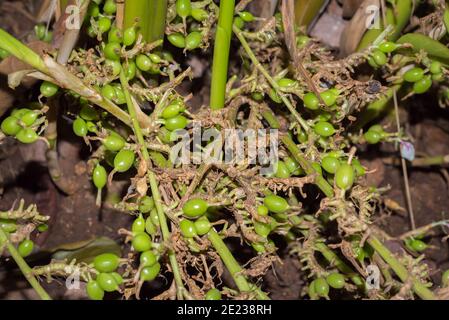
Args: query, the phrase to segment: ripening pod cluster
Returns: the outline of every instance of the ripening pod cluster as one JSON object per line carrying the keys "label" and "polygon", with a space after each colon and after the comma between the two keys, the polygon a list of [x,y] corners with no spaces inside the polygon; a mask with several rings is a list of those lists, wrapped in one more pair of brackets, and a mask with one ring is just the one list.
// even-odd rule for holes
{"label": "ripening pod cluster", "polygon": [[233,24],[238,28],[241,29],[245,26],[245,23],[251,22],[255,21],[255,18],[252,13],[251,13],[247,11],[240,11],[234,18]]}
{"label": "ripening pod cluster", "polygon": [[405,68],[409,69],[402,75],[402,80],[406,83],[412,84],[412,89],[413,93],[418,94],[422,94],[427,92],[431,88],[433,81],[439,82],[444,78],[443,73],[443,68],[441,63],[437,61],[429,62],[428,68],[424,69],[418,66],[412,65]]}
{"label": "ripening pod cluster", "polygon": [[[203,39],[203,35],[194,23],[190,27],[190,31],[185,30],[184,34],[180,32],[176,32],[172,33],[167,36],[168,41],[174,46],[178,48],[184,48],[187,50],[193,50],[198,48],[201,46]],[[185,29],[187,29],[186,22],[190,16],[194,21],[198,22],[202,22],[206,20],[209,15],[207,11],[201,8],[193,8],[192,5],[191,0],[176,0],[176,10],[177,16],[183,21]]]}
{"label": "ripening pod cluster", "polygon": [[41,110],[25,108],[17,108],[12,111],[10,115],[3,120],[1,124],[1,130],[4,134],[8,136],[12,136],[22,143],[27,144],[33,143],[39,139],[38,132],[41,126],[45,121],[45,117],[42,117],[43,113]]}
{"label": "ripening pod cluster", "polygon": [[38,39],[38,40],[43,41],[49,43],[52,41],[53,37],[53,32],[47,29],[47,27],[43,24],[37,24],[36,26],[35,24],[34,30],[35,34]]}
{"label": "ripening pod cluster", "polygon": [[369,59],[368,57],[368,62],[372,67],[376,69],[383,66],[387,64],[389,59],[389,55],[399,48],[401,46],[393,42],[387,41],[383,41],[378,47],[378,48],[373,50],[370,54]]}
{"label": "ripening pod cluster", "polygon": [[283,157],[285,158],[279,160],[275,163],[273,167],[273,171],[265,175],[268,179],[272,177],[283,179],[289,178],[293,176],[304,176],[305,174],[304,170],[300,166],[298,162],[294,158],[287,156]]}
{"label": "ripening pod cluster", "polygon": [[340,190],[349,190],[353,185],[357,177],[365,175],[366,171],[358,159],[352,159],[351,164],[348,164],[347,158],[343,156],[342,152],[332,151],[322,155],[321,162],[316,162],[312,163],[312,166],[318,174],[324,176],[330,184],[335,184]]}
{"label": "ripening pod cluster", "polygon": [[369,128],[367,132],[365,132],[363,136],[364,136],[365,141],[369,144],[376,144],[382,141],[387,137],[388,137],[388,133],[385,132],[381,125],[374,125]]}
{"label": "ripening pod cluster", "polygon": [[[33,252],[34,248],[34,241],[28,238],[31,236],[28,234],[25,239],[20,241],[17,246],[17,251],[20,256],[24,258],[29,256]],[[0,227],[4,232],[8,234],[12,234],[18,231],[19,227],[17,221],[13,219],[5,219],[1,218],[0,221]],[[44,232],[48,230],[48,225],[44,223],[37,225],[36,231],[40,232]]]}
{"label": "ripening pod cluster", "polygon": [[253,220],[252,222],[255,233],[264,239],[264,241],[251,243],[252,248],[259,253],[263,253],[268,250],[272,252],[275,248],[274,242],[270,239],[268,237],[277,227],[279,223],[285,222],[287,218],[286,212],[291,208],[286,199],[278,195],[270,194],[263,199],[263,204],[258,205],[256,209],[258,215],[264,218],[265,222]]}
{"label": "ripening pod cluster", "polygon": [[180,221],[179,225],[181,232],[184,238],[188,239],[192,239],[197,236],[202,236],[208,233],[212,226],[208,219],[205,215],[210,205],[205,200],[198,198],[192,198],[185,203],[182,208],[183,214],[185,218]]}
{"label": "ripening pod cluster", "polygon": [[121,275],[117,272],[120,262],[120,258],[116,255],[112,253],[104,253],[95,257],[93,263],[94,269],[98,272],[95,279],[91,279],[86,286],[86,290],[88,297],[92,300],[103,300],[105,292],[113,292],[119,290],[119,286],[123,283],[123,279]]}
{"label": "ripening pod cluster", "polygon": [[[442,63],[440,62],[426,57],[419,62],[424,65],[424,68],[417,64],[412,64],[404,67],[400,77],[399,81],[411,84],[412,92],[416,94],[422,94],[427,92],[431,87],[433,81],[440,82],[444,80],[444,71]],[[384,66],[388,63],[390,55],[402,46],[390,41],[383,41],[377,48],[371,52],[368,62],[372,67],[377,68]],[[401,59],[396,59],[394,58],[403,56],[399,55],[393,57],[393,61]]]}
{"label": "ripening pod cluster", "polygon": [[162,128],[160,133],[160,137],[164,143],[169,143],[171,140],[171,133],[177,130],[185,129],[189,122],[189,120],[182,113],[187,109],[183,101],[179,99],[175,99],[166,107],[162,111],[160,116],[164,124]]}
{"label": "ripening pod cluster", "polygon": [[132,235],[132,248],[140,254],[140,281],[151,281],[155,279],[160,272],[161,266],[159,262],[159,254],[154,248],[152,238],[154,238],[158,232],[160,223],[157,209],[155,205],[154,200],[151,196],[143,196],[138,203],[139,216],[133,221],[131,229]]}
{"label": "ripening pod cluster", "polygon": [[320,106],[320,97],[326,108],[334,109],[336,107],[340,92],[337,88],[330,88],[320,93],[318,98],[314,92],[308,92],[304,94],[303,99],[304,107],[310,110],[319,110]]}
{"label": "ripening pod cluster", "polygon": [[330,288],[336,289],[340,289],[344,288],[346,284],[346,280],[343,274],[336,272],[332,272],[334,273],[330,273],[325,277],[321,277],[317,278],[310,283],[308,289],[308,294],[311,300],[316,300],[320,298],[324,298],[329,299],[329,294]]}
{"label": "ripening pod cluster", "polygon": [[[105,161],[109,166],[113,168],[113,172],[125,173],[135,165],[136,157],[134,151],[128,148],[125,139],[118,133],[112,130],[108,130],[107,136],[101,139],[105,152]],[[92,180],[98,191],[97,196],[97,205],[101,204],[101,193],[104,187],[106,186],[108,178],[108,174],[105,167],[101,164],[97,163],[92,172]]]}

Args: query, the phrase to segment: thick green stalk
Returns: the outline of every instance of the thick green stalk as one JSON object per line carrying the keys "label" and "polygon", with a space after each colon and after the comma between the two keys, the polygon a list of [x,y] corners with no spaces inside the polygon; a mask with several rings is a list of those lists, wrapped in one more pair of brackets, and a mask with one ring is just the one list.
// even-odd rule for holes
{"label": "thick green stalk", "polygon": [[268,296],[258,288],[248,282],[246,278],[241,273],[242,269],[228,248],[214,228],[211,228],[208,234],[208,238],[220,256],[226,267],[230,273],[234,280],[238,288],[242,292],[248,292],[255,291],[259,299],[264,300],[269,300]]}
{"label": "thick green stalk", "polygon": [[153,17],[149,16],[149,12],[150,0],[126,0],[125,3],[123,25],[123,30],[124,30],[130,27],[135,26],[138,33],[142,34],[144,40],[147,36],[149,22]]}
{"label": "thick green stalk", "polygon": [[[140,146],[142,155],[145,161],[150,160],[150,156],[138,121],[136,107],[132,99],[128,89],[128,81],[122,68],[120,75],[120,80],[125,96],[131,121],[135,135]],[[150,169],[148,172],[148,176],[150,183],[150,187],[156,208],[164,241],[169,242],[171,238],[170,232],[168,226],[166,217],[162,206],[162,202],[156,177],[154,173]],[[168,252],[170,262],[178,290],[177,289],[178,298],[182,300],[185,289],[182,280],[179,267],[176,258],[175,252],[170,248]]]}
{"label": "thick green stalk", "polygon": [[377,237],[371,235],[367,241],[371,246],[388,264],[402,281],[405,282],[412,280],[414,292],[421,298],[425,300],[436,300],[435,295],[425,286],[418,280],[408,278],[410,277],[408,271],[396,258],[381,242]]}
{"label": "thick green stalk", "polygon": [[225,103],[225,98],[227,77],[229,60],[229,53],[232,34],[232,29],[234,13],[235,0],[222,0],[220,3],[219,18],[215,38],[212,74],[210,101],[211,108],[215,110],[222,109]]}
{"label": "thick green stalk", "polygon": [[30,284],[42,300],[51,300],[51,298],[45,290],[39,283],[36,278],[35,278],[31,269],[25,261],[20,255],[10,241],[7,235],[4,230],[0,226],[0,248],[6,245],[7,249],[25,277]]}
{"label": "thick green stalk", "polygon": [[250,286],[246,279],[241,273],[242,269],[229,250],[226,245],[222,240],[218,233],[212,228],[208,233],[208,237],[214,247],[219,254],[222,259],[240,291],[245,292],[250,291]]}
{"label": "thick green stalk", "polygon": [[397,44],[411,44],[413,52],[419,52],[424,51],[428,54],[429,58],[437,60],[449,66],[449,48],[446,47],[446,45],[437,40],[435,40],[430,37],[423,34],[417,33],[407,33],[397,40]]}
{"label": "thick green stalk", "polygon": [[[420,167],[441,166],[447,166],[449,163],[449,154],[447,155],[443,155],[424,157],[416,158],[412,161],[407,163],[411,166],[414,167]],[[401,163],[400,159],[391,157],[392,158],[388,157],[383,160],[384,163],[392,165],[397,165],[395,166],[401,165]]]}
{"label": "thick green stalk", "polygon": [[145,40],[150,43],[159,40],[163,40],[164,38],[166,22],[167,6],[167,0],[151,0],[148,5],[149,9],[149,17],[145,20],[147,20],[147,27],[146,36]]}

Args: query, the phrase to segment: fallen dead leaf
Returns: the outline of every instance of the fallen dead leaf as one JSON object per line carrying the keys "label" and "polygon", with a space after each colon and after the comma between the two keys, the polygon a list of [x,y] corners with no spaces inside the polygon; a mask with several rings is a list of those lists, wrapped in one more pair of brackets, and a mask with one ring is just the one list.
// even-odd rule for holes
{"label": "fallen dead leaf", "polygon": [[365,0],[360,6],[355,14],[344,30],[340,39],[340,50],[341,54],[345,56],[350,54],[354,52],[367,29],[366,24],[367,18],[367,14],[366,10],[368,6],[374,5],[380,7],[379,0]]}
{"label": "fallen dead leaf", "polygon": [[402,212],[400,213],[406,212],[405,208],[404,208],[395,201],[389,198],[385,198],[387,199],[384,199],[384,203],[387,208],[395,212]]}
{"label": "fallen dead leaf", "polygon": [[352,18],[362,4],[364,0],[344,0],[343,3],[343,17],[346,18]]}

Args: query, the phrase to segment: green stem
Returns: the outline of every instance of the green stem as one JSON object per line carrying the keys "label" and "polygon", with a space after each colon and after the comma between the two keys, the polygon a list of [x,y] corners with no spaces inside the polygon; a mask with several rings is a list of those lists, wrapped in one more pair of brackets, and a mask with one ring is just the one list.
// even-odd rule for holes
{"label": "green stem", "polygon": [[414,6],[418,3],[414,4],[414,0],[404,0],[400,1],[397,1],[397,4],[394,9],[395,17],[395,27],[393,33],[389,36],[389,40],[396,41],[400,36],[403,30],[408,24],[413,13]]}
{"label": "green stem", "polygon": [[137,111],[128,89],[128,81],[125,74],[123,68],[121,68],[120,77],[121,85],[122,85],[126,101],[128,108],[128,112],[131,119],[131,123],[142,153],[143,158],[147,161],[150,157],[146,146],[142,131],[139,124],[137,117]]}
{"label": "green stem", "polygon": [[16,263],[27,280],[42,300],[51,300],[51,298],[45,290],[39,283],[33,274],[32,270],[25,261],[20,255],[17,251],[15,247],[11,243],[7,235],[4,230],[0,226],[0,247],[6,246],[9,252]]}
{"label": "green stem", "polygon": [[[161,228],[162,234],[164,241],[170,241],[171,237],[166,218],[165,214],[163,210],[161,197],[159,192],[157,180],[155,174],[151,171],[149,171],[148,175],[153,198],[156,207]],[[177,295],[179,299],[183,299],[183,294],[186,290],[184,287],[179,267],[176,258],[176,254],[171,247],[168,252],[170,263],[176,284],[177,288]]]}
{"label": "green stem", "polygon": [[149,0],[126,0],[124,9],[123,30],[135,26],[138,33],[142,34],[143,39],[147,39],[148,25],[149,21],[152,17],[150,19],[149,12]]}
{"label": "green stem", "polygon": [[[412,161],[407,163],[411,166],[414,167],[419,167],[440,166],[447,166],[449,163],[449,153],[448,155],[444,155],[425,157],[416,158]],[[399,159],[395,158],[385,158],[384,163],[392,165],[401,165],[401,161]]]}
{"label": "green stem", "polygon": [[321,242],[315,244],[316,249],[320,252],[329,263],[334,266],[340,271],[345,274],[349,276],[352,282],[358,287],[363,287],[364,283],[363,279],[356,273],[342,260],[325,244]]}
{"label": "green stem", "polygon": [[159,40],[163,40],[164,38],[166,22],[167,6],[167,0],[151,0],[148,5],[149,7],[149,15],[147,19],[147,34],[145,40],[149,43]]}
{"label": "green stem", "polygon": [[27,46],[22,43],[0,27],[0,48],[7,51],[18,59],[28,64],[43,73],[48,74],[48,70],[45,64],[39,55]]}
{"label": "green stem", "polygon": [[241,30],[235,26],[233,28],[234,32],[241,43],[243,47],[250,59],[254,65],[262,74],[267,80],[289,110],[306,132],[308,132],[310,128],[306,121],[300,115],[295,108],[290,102],[287,97],[283,94],[278,84],[270,75],[265,69],[259,61],[251,49],[243,34]]}
{"label": "green stem", "polygon": [[447,4],[446,5],[443,16],[443,22],[445,26],[446,32],[447,33],[449,33],[449,8]]}
{"label": "green stem", "polygon": [[440,166],[449,164],[449,155],[446,155],[442,156],[437,156],[429,157],[417,158],[411,162],[411,165],[415,167],[434,166],[438,165]]}
{"label": "green stem", "polygon": [[88,97],[84,96],[84,97],[93,102],[109,113],[111,114],[126,125],[130,126],[130,120],[128,115],[119,107],[112,102],[112,101],[108,100],[102,96],[100,92],[97,92],[101,99],[97,100],[93,100]]}
{"label": "green stem", "polygon": [[241,274],[242,270],[243,270],[234,257],[228,248],[214,228],[211,229],[208,234],[208,238],[220,256],[226,267],[230,273],[234,280],[238,288],[242,292],[248,292],[255,291],[259,299],[264,300],[269,300],[268,296],[258,288],[248,282],[246,278]]}
{"label": "green stem", "polygon": [[[136,107],[132,99],[128,89],[128,81],[122,68],[120,75],[121,86],[122,85],[133,127],[134,133],[140,146],[142,155],[145,161],[149,161],[150,157],[137,117]],[[167,222],[166,216],[162,206],[162,202],[156,177],[154,173],[149,169],[148,176],[152,194],[157,211],[161,229],[164,241],[169,242],[171,237]],[[179,299],[183,299],[183,294],[185,290],[182,280],[179,267],[176,258],[175,252],[171,249],[169,249],[168,254],[177,287],[177,294]]]}
{"label": "green stem", "polygon": [[[368,242],[375,251],[384,259],[397,275],[401,280],[402,282],[406,282],[410,280],[410,276],[407,270],[396,258],[381,242],[378,238],[372,235],[368,238]],[[425,286],[417,279],[412,279],[413,287],[414,292],[421,298],[425,300],[436,300],[435,295]]]}
{"label": "green stem", "polygon": [[234,13],[235,0],[224,0],[220,2],[219,16],[215,39],[212,73],[211,91],[210,98],[210,105],[213,110],[223,109],[225,102],[225,98],[227,77],[229,60],[229,53],[232,34],[232,29]]}
{"label": "green stem", "polygon": [[78,78],[72,74],[63,66],[59,64],[50,57],[43,59],[35,52],[8,33],[0,28],[0,48],[7,51],[23,62],[28,64],[37,70],[53,78],[54,82],[63,88],[70,89],[96,104],[113,115],[124,123],[130,126],[129,117],[125,112],[112,102],[106,99],[98,92],[93,93],[94,89],[88,87]]}

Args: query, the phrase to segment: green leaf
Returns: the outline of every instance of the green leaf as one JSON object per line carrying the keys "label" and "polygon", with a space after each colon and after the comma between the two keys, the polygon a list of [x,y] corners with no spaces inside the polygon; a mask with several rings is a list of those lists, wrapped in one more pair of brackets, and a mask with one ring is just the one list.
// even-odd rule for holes
{"label": "green leaf", "polygon": [[121,255],[121,248],[116,242],[109,238],[105,237],[99,237],[99,238],[73,243],[63,245],[53,249],[52,251],[55,251],[52,256],[52,259],[58,260],[62,260],[67,259],[67,261],[71,261],[75,258],[77,262],[83,262],[88,263],[92,262],[95,257],[100,254],[105,253],[113,253],[119,256]]}
{"label": "green leaf", "polygon": [[422,50],[426,51],[430,57],[446,64],[449,64],[449,49],[444,45],[438,41],[432,39],[422,34],[414,33],[409,33],[401,37],[396,43],[403,44],[408,43],[412,45],[414,51],[418,52]]}
{"label": "green leaf", "polygon": [[316,0],[312,1],[308,0],[295,0],[295,21],[297,26],[304,26],[308,27],[313,21],[321,11],[324,6],[328,2],[325,0]]}
{"label": "green leaf", "polygon": [[412,15],[413,11],[413,0],[401,0],[403,1],[398,1],[398,2],[394,9],[395,15],[396,25],[393,34],[388,38],[393,41],[397,39],[401,34],[403,30],[408,24]]}
{"label": "green leaf", "polygon": [[383,30],[384,29],[368,29],[362,38],[356,50],[357,51],[359,52],[368,47],[382,34]]}
{"label": "green leaf", "polygon": [[446,30],[447,33],[449,33],[449,9],[447,6],[446,8],[443,15],[443,20]]}

